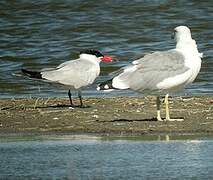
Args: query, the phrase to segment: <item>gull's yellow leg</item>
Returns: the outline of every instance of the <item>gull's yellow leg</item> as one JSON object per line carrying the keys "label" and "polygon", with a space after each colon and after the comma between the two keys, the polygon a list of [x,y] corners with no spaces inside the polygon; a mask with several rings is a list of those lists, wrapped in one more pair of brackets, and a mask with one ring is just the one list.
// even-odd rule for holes
{"label": "gull's yellow leg", "polygon": [[169,106],[169,99],[168,101],[169,94],[166,94],[164,103],[165,103],[166,119],[164,120],[169,121],[170,119]]}
{"label": "gull's yellow leg", "polygon": [[157,119],[158,121],[162,121],[162,119],[160,113],[160,105],[161,101],[160,103],[160,97],[158,95],[156,100],[157,108]]}
{"label": "gull's yellow leg", "polygon": [[169,105],[169,99],[168,101],[169,96],[168,93],[165,97],[165,101],[163,102],[165,102],[165,106],[166,116],[165,121],[182,121],[185,119],[172,119],[170,118]]}

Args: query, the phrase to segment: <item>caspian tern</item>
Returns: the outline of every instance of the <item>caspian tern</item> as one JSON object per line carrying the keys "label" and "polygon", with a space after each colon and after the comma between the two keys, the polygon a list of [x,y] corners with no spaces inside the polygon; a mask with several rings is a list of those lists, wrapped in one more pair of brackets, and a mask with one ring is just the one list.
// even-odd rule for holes
{"label": "caspian tern", "polygon": [[87,86],[93,83],[95,79],[99,76],[100,70],[100,62],[112,62],[112,58],[110,56],[104,55],[98,51],[96,50],[83,50],[85,51],[81,51],[78,59],[65,62],[61,64],[55,68],[46,69],[42,70],[39,72],[22,69],[22,72],[26,75],[31,78],[47,80],[50,82],[58,83],[69,87],[70,88],[68,92],[68,94],[71,106],[73,106],[72,96],[71,93],[70,89],[73,89],[78,90],[78,95],[80,102],[80,107],[83,107],[81,92],[80,88]]}
{"label": "caspian tern", "polygon": [[160,95],[165,95],[166,116],[165,121],[179,120],[182,121],[183,119],[170,119],[168,100],[168,94],[183,89],[187,85],[191,84],[195,79],[199,72],[201,67],[201,61],[202,53],[199,53],[197,48],[196,41],[192,39],[190,29],[185,26],[179,26],[174,29],[174,36],[176,43],[176,48],[171,50],[163,51],[158,51],[148,54],[141,58],[132,62],[132,64],[125,67],[121,69],[119,74],[112,79],[102,83],[98,86],[97,90],[123,89],[131,89],[135,91],[157,95],[157,120],[161,121],[162,119],[160,113]]}

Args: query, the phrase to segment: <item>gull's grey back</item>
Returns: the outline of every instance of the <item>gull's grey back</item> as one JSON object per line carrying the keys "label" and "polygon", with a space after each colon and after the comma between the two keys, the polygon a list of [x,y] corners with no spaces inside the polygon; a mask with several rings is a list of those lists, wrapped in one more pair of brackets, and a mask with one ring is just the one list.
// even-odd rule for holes
{"label": "gull's grey back", "polygon": [[[129,88],[130,88],[137,91],[152,90],[158,90],[157,85],[158,83],[163,81],[164,79],[175,76],[187,71],[188,69],[189,68],[184,65],[184,57],[182,54],[175,50],[168,50],[170,51],[156,52],[147,55],[142,58],[135,61],[133,61],[132,65],[126,67],[123,72],[118,76],[117,77],[119,81],[123,81],[123,83],[127,84]],[[133,71],[129,70],[133,67]]]}

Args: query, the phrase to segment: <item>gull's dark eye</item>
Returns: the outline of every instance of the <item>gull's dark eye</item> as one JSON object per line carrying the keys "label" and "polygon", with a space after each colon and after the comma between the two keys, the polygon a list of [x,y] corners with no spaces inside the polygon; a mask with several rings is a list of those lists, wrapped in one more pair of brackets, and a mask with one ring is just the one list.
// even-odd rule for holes
{"label": "gull's dark eye", "polygon": [[172,39],[176,38],[175,37],[175,35],[177,32],[178,31],[174,30],[171,36]]}

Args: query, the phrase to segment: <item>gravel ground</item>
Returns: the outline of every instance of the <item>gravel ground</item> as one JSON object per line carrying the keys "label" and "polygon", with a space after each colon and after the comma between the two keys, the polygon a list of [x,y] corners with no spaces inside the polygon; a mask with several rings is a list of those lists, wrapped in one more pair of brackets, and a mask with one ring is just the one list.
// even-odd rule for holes
{"label": "gravel ground", "polygon": [[[180,134],[188,133],[195,134],[199,133],[206,134],[213,134],[213,97],[180,97],[170,98],[170,106],[171,118],[184,118],[184,121],[180,122],[176,121],[170,122],[166,121],[160,122],[155,119],[156,112],[155,97],[150,96],[148,97],[127,97],[105,98],[85,98],[84,103],[89,106],[84,108],[77,107],[71,108],[67,99],[60,99],[56,98],[48,99],[0,99],[0,132],[3,133],[60,133],[78,133],[76,134],[89,133],[111,135],[115,134],[124,135],[163,134],[161,133]],[[165,117],[164,105],[162,100],[162,116]],[[74,103],[79,103],[77,99],[74,99]]]}

